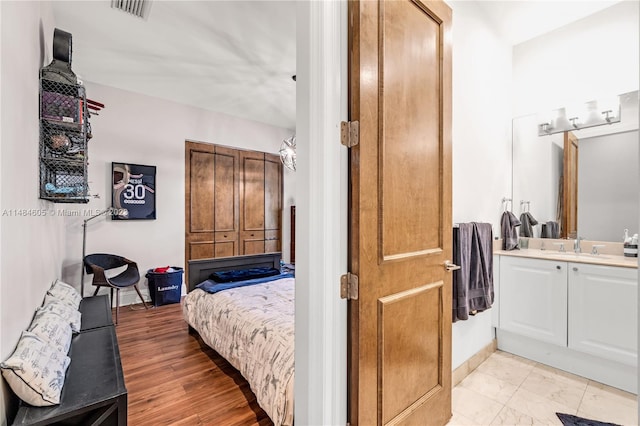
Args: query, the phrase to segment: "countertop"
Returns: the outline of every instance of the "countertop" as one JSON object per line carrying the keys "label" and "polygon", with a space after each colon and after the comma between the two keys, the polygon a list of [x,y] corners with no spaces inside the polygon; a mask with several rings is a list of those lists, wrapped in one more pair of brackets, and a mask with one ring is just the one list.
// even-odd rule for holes
{"label": "countertop", "polygon": [[538,248],[534,249],[529,248],[509,251],[503,250],[494,250],[494,255],[535,258],[537,259],[584,263],[608,266],[634,268],[638,268],[638,258],[628,257],[621,255],[610,254],[606,253],[595,255],[583,252],[577,254],[572,251],[560,252],[555,249],[550,249],[542,250]]}

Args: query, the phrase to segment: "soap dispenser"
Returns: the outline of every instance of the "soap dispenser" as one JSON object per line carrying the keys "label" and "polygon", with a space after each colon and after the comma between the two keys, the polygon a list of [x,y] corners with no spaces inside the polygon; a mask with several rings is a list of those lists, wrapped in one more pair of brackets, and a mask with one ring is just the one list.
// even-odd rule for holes
{"label": "soap dispenser", "polygon": [[625,257],[638,257],[638,234],[634,234],[633,237],[629,238],[626,229],[625,232],[625,236],[626,236],[623,249]]}

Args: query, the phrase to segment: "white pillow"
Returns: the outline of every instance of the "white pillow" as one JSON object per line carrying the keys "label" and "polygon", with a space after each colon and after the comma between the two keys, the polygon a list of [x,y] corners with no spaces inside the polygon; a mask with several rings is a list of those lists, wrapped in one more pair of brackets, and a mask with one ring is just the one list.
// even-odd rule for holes
{"label": "white pillow", "polygon": [[46,294],[43,306],[36,311],[49,311],[60,316],[69,322],[72,331],[76,333],[80,331],[81,327],[81,313],[69,305],[50,295],[51,294]]}
{"label": "white pillow", "polygon": [[78,309],[81,301],[82,297],[77,290],[70,285],[63,282],[57,279],[50,288],[47,293],[53,296],[76,309]]}
{"label": "white pillow", "polygon": [[62,353],[66,355],[68,353],[72,337],[72,330],[69,321],[61,316],[50,311],[37,310],[28,331],[33,333]]}
{"label": "white pillow", "polygon": [[3,376],[15,394],[25,402],[33,406],[47,406],[59,404],[67,368],[70,362],[70,358],[48,345],[35,334],[25,331],[22,335],[14,352],[7,360],[0,364]]}

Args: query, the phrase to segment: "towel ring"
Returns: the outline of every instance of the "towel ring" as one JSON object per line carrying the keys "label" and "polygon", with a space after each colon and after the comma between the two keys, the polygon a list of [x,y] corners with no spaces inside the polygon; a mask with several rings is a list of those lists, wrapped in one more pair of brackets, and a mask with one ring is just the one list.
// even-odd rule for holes
{"label": "towel ring", "polygon": [[512,199],[510,198],[503,197],[502,202],[503,207],[503,211],[506,212],[508,210],[508,206],[509,202],[512,202]]}

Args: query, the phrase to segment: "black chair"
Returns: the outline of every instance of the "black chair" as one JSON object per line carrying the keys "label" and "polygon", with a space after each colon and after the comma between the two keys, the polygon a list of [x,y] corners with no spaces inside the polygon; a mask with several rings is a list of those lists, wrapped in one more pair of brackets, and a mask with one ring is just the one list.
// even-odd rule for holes
{"label": "black chair", "polygon": [[[113,290],[116,289],[116,319],[115,323],[118,324],[119,305],[120,305],[119,291],[123,288],[133,286],[143,303],[145,309],[148,309],[138,287],[138,283],[140,279],[138,268],[136,263],[121,256],[109,254],[100,253],[87,255],[84,259],[84,263],[87,274],[94,274],[92,284],[97,287],[94,296],[96,296],[101,286],[110,287],[111,291],[111,307],[113,307]],[[109,277],[105,276],[105,271],[125,266],[127,267],[124,271],[115,276]]]}

